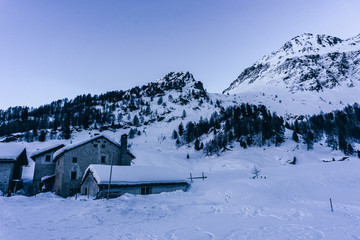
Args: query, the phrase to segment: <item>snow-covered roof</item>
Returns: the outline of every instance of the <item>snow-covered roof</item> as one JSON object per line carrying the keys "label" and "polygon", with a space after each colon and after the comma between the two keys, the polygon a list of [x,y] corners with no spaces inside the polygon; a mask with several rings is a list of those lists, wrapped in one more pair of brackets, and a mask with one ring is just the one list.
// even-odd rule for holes
{"label": "snow-covered roof", "polygon": [[105,135],[102,134],[79,142],[68,145],[56,151],[53,156],[54,160],[55,160],[60,157],[66,152],[73,149],[83,145],[89,142],[102,138],[104,138],[115,145],[119,147],[120,147],[120,144],[114,140]]}
{"label": "snow-covered roof", "polygon": [[16,160],[19,156],[25,149],[25,148],[23,145],[7,143],[0,143],[0,161],[3,160]]}
{"label": "snow-covered roof", "polygon": [[46,181],[46,180],[56,176],[56,174],[51,175],[45,176],[41,178],[41,182]]}
{"label": "snow-covered roof", "polygon": [[61,148],[65,146],[64,144],[55,144],[57,145],[53,145],[40,149],[39,149],[33,152],[32,153],[30,157],[31,158],[35,161],[35,159],[33,159],[42,154],[48,153],[47,152]]}
{"label": "snow-covered roof", "polygon": [[[149,166],[119,166],[115,165],[117,166],[113,166],[112,173],[112,177],[111,184],[120,185],[133,185],[138,184],[161,183],[181,183],[188,182],[187,179],[186,174],[179,172],[169,168]],[[98,184],[108,184],[111,165],[91,164],[84,173],[83,182],[90,171]]]}

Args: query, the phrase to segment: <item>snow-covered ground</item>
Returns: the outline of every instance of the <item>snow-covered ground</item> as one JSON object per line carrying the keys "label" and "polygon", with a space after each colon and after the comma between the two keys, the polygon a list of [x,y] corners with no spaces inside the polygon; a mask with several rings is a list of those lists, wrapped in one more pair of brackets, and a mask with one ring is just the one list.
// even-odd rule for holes
{"label": "snow-covered ground", "polygon": [[[173,126],[162,123],[157,123],[140,136],[130,140],[132,153],[136,154],[135,165],[142,166],[150,165],[169,167],[198,176],[203,172],[208,178],[204,180],[195,180],[188,192],[176,192],[142,196],[124,195],[116,199],[106,200],[92,200],[85,197],[64,199],[50,193],[40,194],[35,197],[14,196],[9,198],[0,196],[0,239],[194,239],[198,240],[205,239],[360,239],[360,160],[354,156],[345,161],[325,162],[321,160],[341,159],[342,154],[316,143],[313,151],[307,151],[304,145],[295,143],[290,139],[291,131],[286,133],[289,139],[279,147],[257,147],[242,149],[237,146],[217,157],[205,157],[199,152],[185,146],[177,149],[173,141],[168,139]],[[251,169],[256,165],[261,171],[262,178],[252,179]],[[89,133],[83,132],[75,135],[75,140],[85,138]],[[286,164],[287,160],[291,160],[297,156],[297,165]],[[39,143],[27,144],[28,149],[36,149]],[[334,213],[330,211],[329,197],[333,199]],[[112,133],[115,139],[119,139],[121,132]],[[185,158],[189,152],[190,159]],[[55,143],[50,141],[45,144]]]}

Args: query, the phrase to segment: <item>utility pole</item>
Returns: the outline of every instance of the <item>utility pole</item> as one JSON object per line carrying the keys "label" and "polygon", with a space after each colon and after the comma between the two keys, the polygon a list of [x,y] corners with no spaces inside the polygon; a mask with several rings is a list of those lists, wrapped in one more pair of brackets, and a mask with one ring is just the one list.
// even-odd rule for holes
{"label": "utility pole", "polygon": [[109,199],[110,195],[110,188],[112,175],[113,161],[113,153],[111,156],[111,163],[110,172],[109,179],[108,190],[107,199]]}

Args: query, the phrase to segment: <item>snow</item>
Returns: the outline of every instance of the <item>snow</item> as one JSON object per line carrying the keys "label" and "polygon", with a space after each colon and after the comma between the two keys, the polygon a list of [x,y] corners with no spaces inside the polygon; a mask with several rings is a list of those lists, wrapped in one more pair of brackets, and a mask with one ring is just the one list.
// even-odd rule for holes
{"label": "snow", "polygon": [[[126,185],[138,184],[151,183],[172,183],[187,182],[185,174],[178,172],[173,169],[169,168],[148,166],[116,166],[114,165],[112,169],[112,177],[111,184]],[[98,184],[109,184],[110,165],[91,164],[85,172],[84,177],[89,170],[93,175]]]}
{"label": "snow", "polygon": [[[0,197],[0,218],[1,224],[0,239],[31,239],[204,239],[353,239],[357,239],[360,235],[359,222],[360,218],[359,191],[360,178],[358,171],[360,164],[358,160],[353,159],[349,161],[328,163],[310,162],[293,166],[279,164],[268,159],[256,159],[263,149],[256,149],[252,151],[242,151],[229,153],[224,159],[226,166],[206,173],[209,179],[194,181],[188,192],[175,192],[144,196],[125,195],[117,199],[105,200],[92,200],[85,197],[64,199],[50,193],[40,194],[35,197],[14,196],[10,198]],[[250,179],[250,173],[247,164],[255,160],[266,178]],[[214,167],[215,160],[222,162],[221,157],[205,163],[208,167]],[[329,197],[333,198],[334,212],[330,212]],[[277,152],[266,148],[266,155]]]}
{"label": "snow", "polygon": [[100,138],[104,138],[110,142],[111,142],[117,146],[120,147],[120,144],[115,141],[115,140],[110,138],[107,136],[103,134],[93,137],[89,137],[91,138],[87,139],[70,144],[56,151],[53,156],[53,159],[55,159],[59,156],[68,151],[84,144],[88,142],[90,142],[96,140]]}
{"label": "snow", "polygon": [[23,146],[25,145],[17,144],[12,144],[4,143],[0,143],[0,160],[16,160],[17,157],[21,154],[25,147]]}
{"label": "snow", "polygon": [[[272,111],[276,111],[279,115],[292,116],[314,114],[336,110],[340,110],[347,106],[358,102],[358,95],[360,91],[360,83],[359,79],[360,69],[358,64],[360,47],[359,40],[359,36],[345,40],[339,40],[334,41],[334,37],[322,35],[304,34],[292,39],[276,52],[266,55],[254,64],[255,69],[248,72],[245,71],[223,92],[236,95],[232,96],[238,101],[248,103],[265,105]],[[344,71],[339,67],[342,63],[343,56],[348,62],[348,70]],[[323,87],[321,91],[311,90],[318,82]],[[317,76],[304,80],[304,74],[310,75],[316,71]],[[321,44],[317,42],[321,38]],[[308,56],[319,56],[314,58]]]}
{"label": "snow", "polygon": [[49,151],[53,149],[58,148],[62,146],[64,146],[64,144],[61,144],[60,143],[53,145],[49,146],[39,149],[35,150],[37,151],[32,152],[31,156],[30,157],[32,158],[37,155],[41,154],[41,153]]}
{"label": "snow", "polygon": [[[126,194],[118,198],[107,200],[103,199],[97,200],[89,199],[85,196],[64,199],[52,193],[42,193],[32,197],[18,196],[10,197],[0,197],[0,239],[157,239],[285,239],[360,239],[360,174],[360,160],[353,156],[344,161],[323,162],[323,160],[342,159],[344,153],[327,148],[323,142],[315,143],[313,151],[307,151],[305,145],[291,140],[292,131],[286,131],[286,141],[278,147],[273,146],[255,147],[243,149],[235,142],[230,150],[217,156],[205,157],[203,153],[195,150],[191,145],[177,147],[171,137],[172,132],[182,121],[184,125],[189,121],[198,121],[200,117],[209,118],[212,113],[219,110],[205,101],[201,106],[195,100],[183,106],[167,101],[170,94],[176,99],[181,93],[169,90],[163,98],[167,106],[156,105],[156,97],[151,104],[151,109],[160,113],[171,110],[164,120],[150,125],[138,127],[142,135],[128,140],[132,151],[137,158],[129,169],[146,169],[167,168],[185,174],[179,177],[186,177],[190,173],[194,176],[200,176],[203,171],[207,179],[194,180],[187,192],[180,191],[149,195],[134,195]],[[307,114],[317,110],[317,100],[312,103],[310,94],[302,96],[301,105],[293,105],[291,95],[277,93],[272,88],[272,93],[262,97],[261,91],[253,93],[271,106],[272,110],[285,113],[298,110]],[[59,143],[67,145],[71,142],[89,141],[89,136],[101,133],[97,130],[75,132],[70,140],[50,140],[43,143],[14,143],[14,145],[25,146],[29,152]],[[214,103],[218,98],[224,107],[247,101],[248,95],[233,95],[209,94]],[[105,132],[110,139],[119,139],[122,134],[128,133],[130,129],[120,129],[115,132]],[[260,179],[252,179],[251,169],[255,166],[261,169]],[[27,178],[32,178],[33,168],[26,168],[23,175]],[[141,181],[142,174],[132,175],[126,172],[128,180],[134,177],[136,181]],[[345,96],[337,96],[339,100],[346,102],[349,92],[344,92]],[[288,165],[294,156],[298,159],[296,165]],[[330,211],[329,198],[333,200],[334,212]],[[108,181],[108,176],[96,176],[101,181]],[[123,180],[121,175],[115,174],[113,180]],[[186,119],[181,119],[183,109],[187,114]],[[99,171],[99,175],[109,173],[107,166],[107,170]],[[133,111],[131,117],[140,112]],[[204,135],[201,140],[207,140]],[[357,150],[360,145],[355,145]]]}
{"label": "snow", "polygon": [[55,174],[53,175],[45,176],[41,178],[41,180],[42,182],[47,180],[47,179],[57,176]]}
{"label": "snow", "polygon": [[[233,149],[218,156],[204,157],[202,153],[186,146],[176,148],[174,141],[170,139],[171,132],[179,124],[179,120],[172,122],[157,122],[150,126],[139,127],[142,135],[128,140],[137,158],[129,169],[145,166],[170,168],[187,174],[191,172],[193,176],[200,176],[203,171],[208,178],[204,180],[194,180],[187,192],[181,191],[142,196],[126,194],[118,198],[109,200],[93,200],[83,196],[65,199],[50,193],[43,193],[33,197],[18,196],[10,197],[0,197],[0,239],[44,239],[231,239],[356,239],[360,238],[360,190],[359,159],[350,156],[349,160],[324,163],[323,159],[341,159],[344,155],[339,151],[333,151],[320,143],[314,143],[314,151],[307,151],[305,145],[291,140],[291,131],[286,132],[286,142],[278,147],[257,147],[242,149],[234,144]],[[90,132],[84,131],[74,134],[72,141],[80,141],[88,138]],[[250,171],[253,166],[260,168],[262,178],[252,180]],[[188,111],[183,122],[199,119],[197,111]],[[129,129],[108,133],[113,139],[117,139]],[[39,148],[43,143],[26,143],[27,148],[32,149]],[[287,160],[291,160],[297,156],[297,165],[286,164]],[[329,197],[333,200],[334,212],[330,212]],[[54,140],[46,144],[53,144],[60,141]],[[212,112],[207,113],[204,106],[203,116]],[[191,159],[185,158],[188,153]]]}

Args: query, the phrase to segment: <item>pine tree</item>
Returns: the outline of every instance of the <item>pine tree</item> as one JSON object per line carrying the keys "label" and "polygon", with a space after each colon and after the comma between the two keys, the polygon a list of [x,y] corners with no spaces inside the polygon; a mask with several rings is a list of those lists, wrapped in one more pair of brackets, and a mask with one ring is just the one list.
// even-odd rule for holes
{"label": "pine tree", "polygon": [[42,130],[40,133],[39,137],[39,141],[42,142],[44,142],[46,139],[46,131]]}
{"label": "pine tree", "polygon": [[313,133],[310,131],[309,131],[305,134],[304,139],[304,140],[307,146],[307,150],[309,150],[313,149],[313,147],[314,141],[313,143],[314,138]]}
{"label": "pine tree", "polygon": [[184,118],[185,118],[187,114],[185,110],[183,110],[181,118],[184,120]]}
{"label": "pine tree", "polygon": [[140,122],[138,117],[136,114],[133,119],[133,125],[137,127],[140,126]]}
{"label": "pine tree", "polygon": [[293,131],[292,138],[295,142],[299,143],[299,139],[298,135],[296,131]]}
{"label": "pine tree", "polygon": [[178,138],[178,134],[177,134],[176,130],[173,130],[172,137],[173,139],[177,139]]}
{"label": "pine tree", "polygon": [[182,123],[182,121],[178,127],[178,133],[181,137],[182,136],[184,131],[184,127]]}

